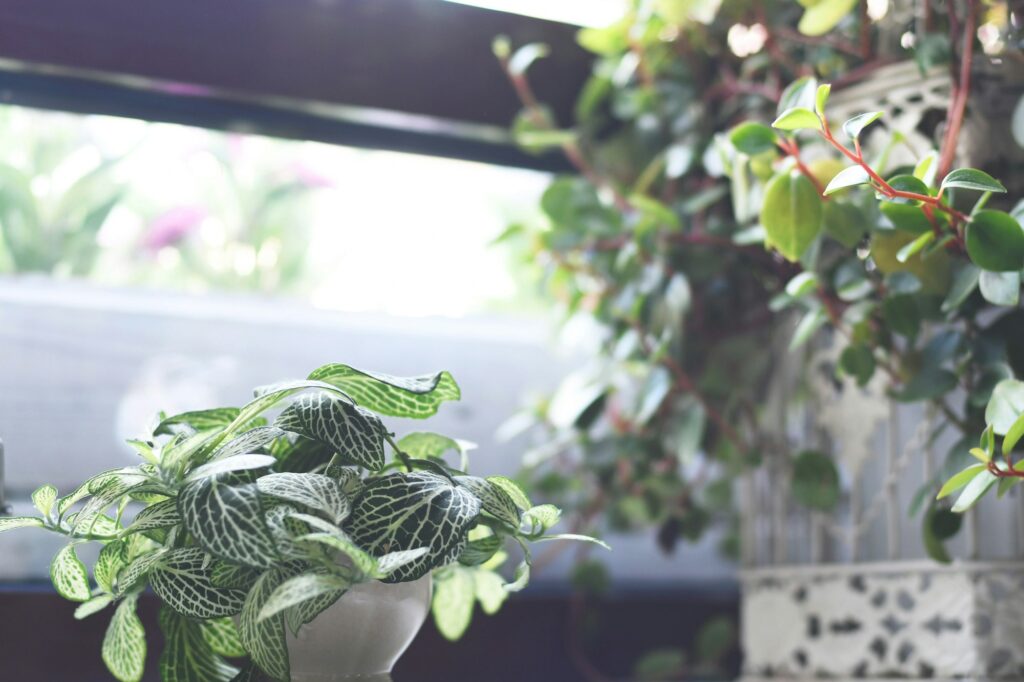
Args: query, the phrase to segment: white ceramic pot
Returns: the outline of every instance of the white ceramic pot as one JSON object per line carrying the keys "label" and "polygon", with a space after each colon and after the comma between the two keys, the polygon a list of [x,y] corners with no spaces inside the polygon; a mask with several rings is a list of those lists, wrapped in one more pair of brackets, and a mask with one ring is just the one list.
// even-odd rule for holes
{"label": "white ceramic pot", "polygon": [[312,622],[300,629],[297,638],[289,635],[288,648],[291,664],[291,678],[293,682],[328,682],[355,680],[380,682],[389,680],[392,668],[414,639],[429,613],[431,596],[431,579],[429,575],[413,582],[390,584],[378,582],[363,583],[351,589]]}

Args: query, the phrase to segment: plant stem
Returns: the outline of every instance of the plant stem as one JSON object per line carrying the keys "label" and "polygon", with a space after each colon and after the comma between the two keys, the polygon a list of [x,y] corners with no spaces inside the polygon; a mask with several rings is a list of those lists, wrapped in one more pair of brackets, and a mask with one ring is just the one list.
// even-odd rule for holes
{"label": "plant stem", "polygon": [[[959,77],[954,85],[953,96],[947,118],[947,127],[943,142],[938,169],[938,177],[943,178],[950,171],[955,158],[959,135],[962,127],[969,97],[977,15],[977,0],[967,0],[967,13],[963,34],[963,48],[960,65]],[[955,8],[950,7],[951,25],[951,39],[955,40],[953,29],[955,21]]]}

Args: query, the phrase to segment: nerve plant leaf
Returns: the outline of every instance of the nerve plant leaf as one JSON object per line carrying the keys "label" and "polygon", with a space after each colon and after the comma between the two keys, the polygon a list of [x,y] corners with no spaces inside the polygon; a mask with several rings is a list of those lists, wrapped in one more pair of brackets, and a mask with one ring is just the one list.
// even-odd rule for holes
{"label": "nerve plant leaf", "polygon": [[335,523],[341,523],[347,516],[350,510],[349,502],[343,493],[340,484],[334,479],[321,474],[281,473],[262,476],[257,481],[257,488],[261,494],[303,506],[320,513]]}
{"label": "nerve plant leaf", "polygon": [[350,461],[371,471],[379,471],[385,465],[384,440],[385,430],[379,418],[374,414],[345,400],[322,391],[301,396],[278,416],[275,427],[330,445]]}
{"label": "nerve plant leaf", "polygon": [[288,577],[287,573],[281,569],[274,569],[264,573],[249,592],[239,620],[239,631],[242,642],[252,659],[264,673],[278,680],[288,680],[290,667],[288,650],[286,644],[283,618],[280,614],[261,620],[259,615],[271,596]]}
{"label": "nerve plant leaf", "polygon": [[45,525],[42,519],[35,517],[0,517],[0,532],[21,528],[36,527],[42,527]]}
{"label": "nerve plant leaf", "polygon": [[208,477],[188,484],[182,489],[178,499],[178,509],[185,527],[205,550],[219,558],[249,566],[264,568],[272,566],[279,558],[272,534],[266,524],[258,487],[255,483],[231,483],[228,474]]}
{"label": "nerve plant leaf", "polygon": [[51,563],[50,570],[51,581],[59,594],[66,599],[73,601],[84,602],[90,599],[91,593],[87,569],[77,556],[74,544],[69,544],[60,550]]}
{"label": "nerve plant leaf", "polygon": [[438,629],[445,638],[451,641],[459,640],[470,624],[475,600],[475,586],[472,572],[458,568],[454,568],[438,576],[434,584],[434,595],[432,601],[432,612]]}
{"label": "nerve plant leaf", "polygon": [[139,682],[144,672],[146,653],[145,631],[136,611],[137,595],[132,595],[120,603],[111,620],[102,644],[102,659],[113,676],[121,682]]}
{"label": "nerve plant leaf", "polygon": [[483,510],[505,523],[513,529],[518,529],[522,518],[521,512],[513,499],[505,490],[484,478],[469,476],[457,476],[454,480],[471,492],[480,500]]}
{"label": "nerve plant leaf", "polygon": [[230,658],[238,658],[248,655],[241,641],[234,619],[227,617],[223,618],[206,620],[200,622],[201,632],[204,640],[215,653]]}
{"label": "nerve plant leaf", "polygon": [[178,614],[165,606],[160,612],[159,620],[165,642],[159,665],[161,680],[179,682],[230,682],[239,671],[225,661],[212,650],[203,637],[200,624]]}
{"label": "nerve plant leaf", "polygon": [[242,608],[246,595],[244,591],[217,587],[213,583],[209,557],[200,548],[190,547],[172,550],[166,554],[150,573],[150,583],[157,594],[165,603],[179,613],[192,618],[205,619],[236,615]]}
{"label": "nerve plant leaf", "polygon": [[421,419],[434,415],[443,401],[460,400],[461,391],[449,372],[444,371],[429,375],[410,377],[397,377],[385,374],[361,371],[344,364],[330,364],[318,368],[309,375],[310,380],[321,381],[337,387],[353,398],[357,404],[383,415]]}
{"label": "nerve plant leaf", "polygon": [[264,603],[257,615],[257,622],[262,622],[294,606],[329,593],[342,593],[350,587],[350,582],[336,575],[326,574],[307,573],[290,578],[278,585]]}
{"label": "nerve plant leaf", "polygon": [[435,567],[456,561],[466,541],[466,535],[481,511],[481,502],[468,491],[445,478],[431,473],[414,472],[407,474],[390,474],[370,481],[355,502],[345,528],[356,543],[378,557],[392,552],[426,547],[429,551],[421,557],[399,568],[386,578],[384,582],[399,582],[418,579]]}

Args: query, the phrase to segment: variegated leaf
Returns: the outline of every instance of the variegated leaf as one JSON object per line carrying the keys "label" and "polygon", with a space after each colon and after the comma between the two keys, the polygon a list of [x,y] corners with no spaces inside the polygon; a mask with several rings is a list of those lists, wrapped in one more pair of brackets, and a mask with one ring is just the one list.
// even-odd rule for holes
{"label": "variegated leaf", "polygon": [[358,468],[350,466],[344,466],[335,464],[329,466],[324,472],[324,474],[338,481],[344,495],[350,500],[355,498],[362,490],[364,484]]}
{"label": "variegated leaf", "polygon": [[180,431],[180,427],[184,426],[196,431],[208,431],[227,427],[238,416],[240,409],[233,407],[225,407],[204,410],[185,412],[167,418],[160,422],[153,435],[171,435]]}
{"label": "variegated leaf", "polygon": [[361,371],[344,364],[329,364],[314,370],[309,376],[310,380],[322,381],[338,387],[354,399],[357,404],[383,415],[423,419],[432,416],[443,401],[459,400],[461,396],[459,388],[449,372],[444,371],[429,375],[402,378],[380,373]]}
{"label": "variegated leaf", "polygon": [[159,461],[160,467],[163,471],[172,472],[176,477],[195,464],[204,462],[208,459],[210,451],[219,440],[219,432],[200,431],[195,433],[180,433],[162,447]]}
{"label": "variegated leaf", "polygon": [[523,519],[524,523],[529,524],[533,533],[546,531],[558,523],[561,516],[561,510],[553,505],[547,504],[532,507],[523,514]]}
{"label": "variegated leaf", "polygon": [[261,426],[244,432],[219,446],[210,456],[210,461],[215,461],[239,455],[255,453],[283,435],[283,431],[273,426]]}
{"label": "variegated leaf", "polygon": [[178,614],[169,608],[165,607],[160,610],[160,625],[164,635],[165,643],[159,666],[161,681],[166,682],[230,682],[239,673],[238,669],[230,665],[214,652],[203,638],[200,625]]}
{"label": "variegated leaf", "polygon": [[440,476],[425,471],[406,474],[393,473],[370,481],[354,504],[345,528],[356,543],[378,557],[392,552],[426,547],[428,551],[421,557],[397,569],[386,578],[384,582],[400,582],[420,578],[435,568],[452,562],[459,556],[466,541],[466,535],[481,511],[480,501],[465,489]]}
{"label": "variegated leaf", "polygon": [[504,491],[513,501],[520,510],[525,511],[529,509],[533,506],[527,495],[519,485],[509,478],[502,476],[490,476],[485,480]]}
{"label": "variegated leaf", "polygon": [[376,577],[379,569],[377,559],[354,543],[345,533],[334,528],[331,532],[322,532],[310,533],[297,539],[306,542],[318,543],[342,553],[351,563],[352,567],[365,577]]}
{"label": "variegated leaf", "polygon": [[278,416],[275,425],[280,428],[327,444],[339,452],[348,460],[372,471],[379,471],[385,465],[384,440],[384,427],[376,415],[326,391],[302,394]]}
{"label": "variegated leaf", "polygon": [[42,519],[35,517],[0,517],[0,532],[21,528],[37,527],[43,527],[45,524]]}
{"label": "variegated leaf", "polygon": [[73,616],[77,620],[82,620],[102,610],[112,603],[115,598],[109,594],[103,594],[92,598],[87,601],[80,604],[76,609]]}
{"label": "variegated leaf", "polygon": [[274,592],[289,576],[283,569],[273,569],[264,573],[250,591],[247,597],[239,619],[239,631],[242,642],[252,659],[264,673],[278,680],[288,680],[290,665],[285,636],[283,617],[279,615],[259,621],[259,615],[267,601]]}
{"label": "variegated leaf", "polygon": [[50,575],[52,583],[59,594],[66,599],[73,601],[84,602],[91,598],[91,593],[87,569],[77,556],[74,544],[69,544],[60,550],[50,564]]}
{"label": "variegated leaf", "polygon": [[456,482],[465,487],[481,501],[483,510],[506,524],[513,530],[518,530],[521,520],[521,514],[519,508],[508,493],[502,488],[483,478],[472,476],[455,476]]}
{"label": "variegated leaf", "polygon": [[308,532],[308,525],[297,520],[295,516],[300,514],[299,509],[287,504],[277,504],[268,510],[265,515],[266,523],[274,539],[277,550],[282,558],[299,559],[308,558],[310,552],[306,546],[298,542],[298,538]]}
{"label": "variegated leaf", "polygon": [[138,467],[123,468],[105,471],[92,477],[84,482],[71,493],[57,500],[57,511],[59,516],[63,516],[67,509],[76,503],[95,493],[97,489],[102,489],[110,480],[127,478],[131,481],[140,483],[147,479]]}
{"label": "variegated leaf", "polygon": [[236,676],[229,681],[231,682],[263,682],[264,679],[257,666],[251,662],[246,663]]}
{"label": "variegated leaf", "polygon": [[270,455],[256,454],[240,454],[214,460],[191,471],[186,478],[186,482],[193,482],[211,476],[232,472],[268,468],[276,464],[276,459]]}
{"label": "variegated leaf", "polygon": [[378,558],[377,563],[378,573],[378,577],[382,578],[387,576],[406,565],[418,559],[426,554],[430,550],[426,547],[420,547],[414,549],[391,552]]}
{"label": "variegated leaf", "polygon": [[122,531],[122,537],[130,534],[175,526],[181,523],[181,518],[178,512],[176,499],[168,499],[148,506],[141,510],[130,525]]}
{"label": "variegated leaf", "polygon": [[350,506],[337,481],[327,476],[318,474],[281,473],[266,475],[257,480],[257,487],[262,494],[299,505],[321,513],[336,523],[341,523],[349,514]]}
{"label": "variegated leaf", "polygon": [[166,552],[166,550],[157,550],[140,556],[129,563],[120,573],[115,583],[115,595],[119,597],[136,587],[140,580],[148,576],[153,567],[157,564]]}
{"label": "variegated leaf", "polygon": [[306,573],[287,579],[276,588],[263,605],[257,617],[260,622],[275,616],[292,607],[329,593],[342,592],[350,587],[350,582],[336,575],[328,574]]}
{"label": "variegated leaf", "polygon": [[261,574],[259,570],[247,566],[243,566],[220,560],[214,560],[211,570],[211,581],[216,587],[241,589],[248,591]]}
{"label": "variegated leaf", "polygon": [[182,615],[200,619],[218,618],[238,614],[242,608],[246,595],[244,591],[217,587],[212,582],[208,556],[200,548],[190,547],[172,550],[163,556],[150,573],[149,581],[157,595],[169,606]]}
{"label": "variegated leaf", "polygon": [[271,453],[278,459],[278,463],[275,467],[275,471],[301,473],[312,472],[328,464],[335,454],[334,448],[330,445],[294,434],[286,434],[286,437],[274,441],[270,449]]}
{"label": "variegated leaf", "polygon": [[242,644],[234,619],[229,617],[219,618],[220,619],[204,620],[200,624],[202,635],[205,641],[214,652],[220,655],[231,658],[238,658],[246,656],[247,652]]}
{"label": "variegated leaf", "polygon": [[90,486],[91,497],[76,515],[72,529],[76,535],[100,534],[95,527],[98,519],[105,510],[118,503],[132,491],[141,489],[149,483],[149,478],[141,474],[114,475],[99,484],[94,484]]}
{"label": "variegated leaf", "polygon": [[145,630],[136,612],[136,596],[132,595],[121,602],[112,617],[102,644],[102,659],[113,676],[121,682],[140,682],[144,671],[146,654]]}
{"label": "variegated leaf", "polygon": [[326,592],[318,596],[295,605],[285,611],[284,617],[290,631],[296,636],[303,625],[310,623],[324,611],[335,603],[347,590],[338,590],[333,592]]}
{"label": "variegated leaf", "polygon": [[97,585],[105,592],[113,594],[115,581],[118,574],[124,566],[124,545],[119,541],[114,541],[105,545],[101,551],[93,568],[93,575]]}
{"label": "variegated leaf", "polygon": [[53,506],[56,501],[58,493],[57,488],[51,485],[44,485],[35,490],[31,496],[33,504],[38,511],[44,516],[48,517]]}
{"label": "variegated leaf", "polygon": [[254,567],[265,568],[273,565],[279,557],[273,538],[264,518],[264,511],[256,483],[230,484],[228,475],[207,477],[184,486],[178,498],[178,509],[185,527],[209,553],[219,558]]}
{"label": "variegated leaf", "polygon": [[475,600],[475,587],[471,571],[456,567],[448,570],[435,578],[432,602],[432,611],[437,628],[446,639],[454,641],[461,637],[470,624]]}
{"label": "variegated leaf", "polygon": [[469,541],[459,558],[460,563],[467,566],[476,566],[484,563],[490,560],[501,548],[503,544],[501,538],[496,535],[492,535]]}

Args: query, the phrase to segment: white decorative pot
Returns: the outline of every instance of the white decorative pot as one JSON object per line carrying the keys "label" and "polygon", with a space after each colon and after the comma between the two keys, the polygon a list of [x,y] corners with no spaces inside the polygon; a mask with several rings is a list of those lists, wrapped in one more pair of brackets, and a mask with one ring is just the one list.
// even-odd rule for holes
{"label": "white decorative pot", "polygon": [[289,635],[288,646],[292,682],[329,682],[346,680],[389,681],[392,668],[414,639],[429,613],[431,596],[431,577],[427,575],[419,580],[405,583],[387,584],[375,581],[356,585],[312,622],[302,627],[296,638]]}
{"label": "white decorative pot", "polygon": [[894,561],[873,563],[765,567],[743,571],[742,623],[745,682],[768,678],[808,679],[819,678],[1021,680],[1024,676],[1024,654],[1019,647],[1024,638],[1024,562],[956,562],[948,566],[925,561]]}

